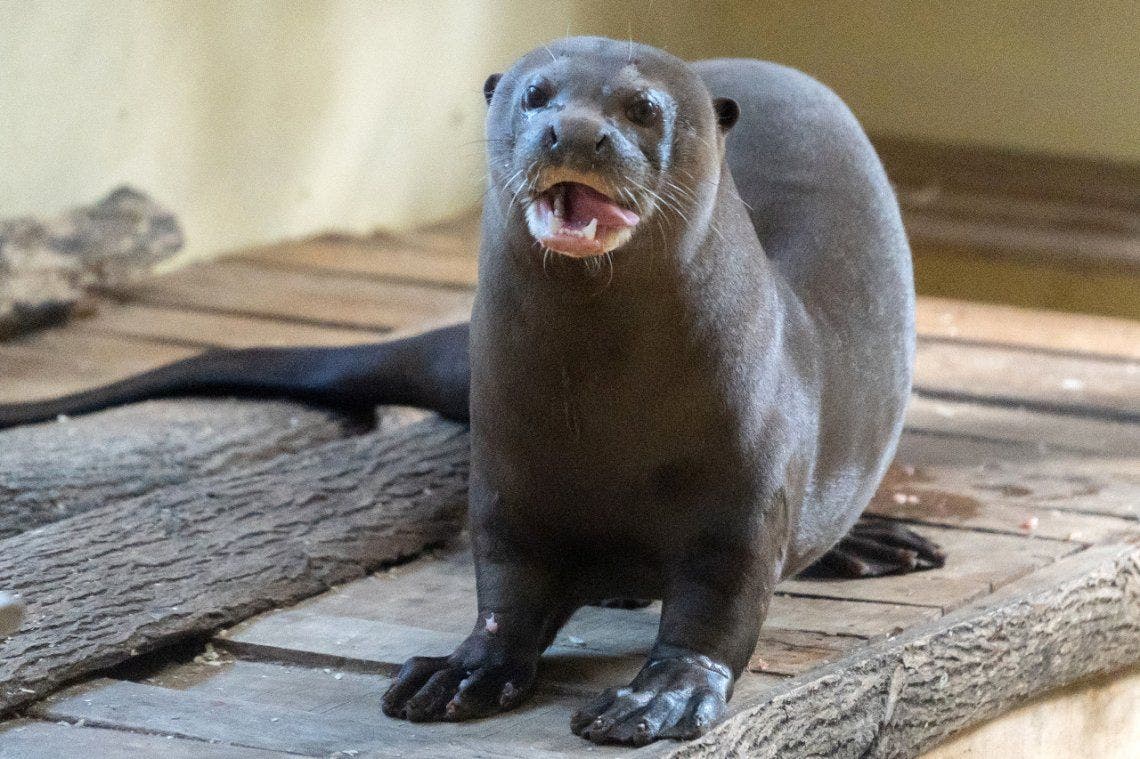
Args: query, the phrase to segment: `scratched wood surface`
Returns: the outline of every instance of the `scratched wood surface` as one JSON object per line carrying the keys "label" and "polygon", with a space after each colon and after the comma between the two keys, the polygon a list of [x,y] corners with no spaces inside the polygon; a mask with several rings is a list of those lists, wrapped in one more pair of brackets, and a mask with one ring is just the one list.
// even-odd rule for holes
{"label": "scratched wood surface", "polygon": [[[870,509],[881,516],[903,520],[947,549],[951,559],[941,571],[860,581],[788,580],[779,586],[749,670],[740,681],[727,723],[696,744],[659,744],[634,752],[649,755],[910,756],[1040,693],[1094,673],[1120,670],[1140,661],[1140,328],[1134,322],[920,298],[916,388],[897,458]],[[629,680],[653,640],[660,606],[636,610],[586,608],[576,615],[546,654],[536,699],[510,716],[456,725],[410,725],[381,717],[377,703],[395,667],[411,654],[447,653],[472,625],[475,603],[467,537],[461,533],[415,559],[216,632],[188,654],[157,656],[73,684],[0,725],[0,757],[304,756],[544,756],[625,753],[622,749],[592,747],[569,733],[568,715],[591,692]],[[334,236],[247,251],[130,289],[106,293],[96,312],[63,328],[0,344],[0,401],[43,397],[87,387],[216,346],[349,344],[463,317],[471,303],[478,225],[470,218],[408,235]],[[184,488],[195,472],[189,468],[168,488]]]}

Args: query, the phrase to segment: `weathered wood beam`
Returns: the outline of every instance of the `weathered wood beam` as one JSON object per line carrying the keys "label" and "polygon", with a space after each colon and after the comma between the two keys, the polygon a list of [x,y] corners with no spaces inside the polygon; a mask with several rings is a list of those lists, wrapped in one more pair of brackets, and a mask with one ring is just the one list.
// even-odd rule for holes
{"label": "weathered wood beam", "polygon": [[291,603],[448,538],[460,529],[465,505],[468,442],[465,428],[431,418],[393,431],[388,424],[373,432],[246,467],[227,467],[225,472],[92,510],[0,542],[0,587],[19,594],[29,607],[21,629],[0,643],[0,714],[44,695],[62,684],[184,637],[209,632],[272,607]]}
{"label": "weathered wood beam", "polygon": [[351,422],[335,414],[290,403],[225,400],[157,401],[137,404],[87,416],[0,431],[0,540],[108,504],[114,504],[205,477],[243,468],[343,437],[351,432]]}
{"label": "weathered wood beam", "polygon": [[1043,569],[977,603],[785,682],[754,708],[742,710],[697,742],[681,746],[651,746],[642,753],[682,758],[742,755],[758,758],[792,756],[867,757],[914,756],[962,729],[998,715],[1026,699],[1091,675],[1119,670],[1140,660],[1140,546],[1118,544],[1093,548]]}

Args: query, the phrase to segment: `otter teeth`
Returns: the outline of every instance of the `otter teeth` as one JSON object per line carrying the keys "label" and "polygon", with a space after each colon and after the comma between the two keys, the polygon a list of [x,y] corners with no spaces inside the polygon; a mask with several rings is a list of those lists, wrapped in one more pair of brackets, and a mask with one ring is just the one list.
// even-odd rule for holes
{"label": "otter teeth", "polygon": [[596,218],[592,218],[590,223],[578,229],[562,227],[560,233],[566,236],[575,237],[591,241],[595,239],[598,223]]}

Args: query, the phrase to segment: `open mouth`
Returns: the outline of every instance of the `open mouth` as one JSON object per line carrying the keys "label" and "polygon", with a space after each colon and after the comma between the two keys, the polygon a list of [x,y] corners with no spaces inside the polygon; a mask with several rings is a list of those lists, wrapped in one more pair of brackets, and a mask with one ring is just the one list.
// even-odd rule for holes
{"label": "open mouth", "polygon": [[541,245],[556,252],[575,257],[588,257],[603,254],[619,247],[628,241],[640,219],[638,214],[618,204],[610,197],[587,184],[565,180],[552,185],[537,195],[527,209],[527,219],[530,232]]}

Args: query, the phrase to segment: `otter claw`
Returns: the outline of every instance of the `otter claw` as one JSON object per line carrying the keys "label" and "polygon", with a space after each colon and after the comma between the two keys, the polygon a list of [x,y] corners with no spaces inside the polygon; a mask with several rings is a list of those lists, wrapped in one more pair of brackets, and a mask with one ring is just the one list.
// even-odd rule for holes
{"label": "otter claw", "polygon": [[651,660],[628,688],[607,690],[574,716],[571,725],[573,733],[596,743],[613,743],[640,746],[662,738],[688,739],[701,735],[726,712],[726,694],[732,678],[702,664],[691,656]]}

